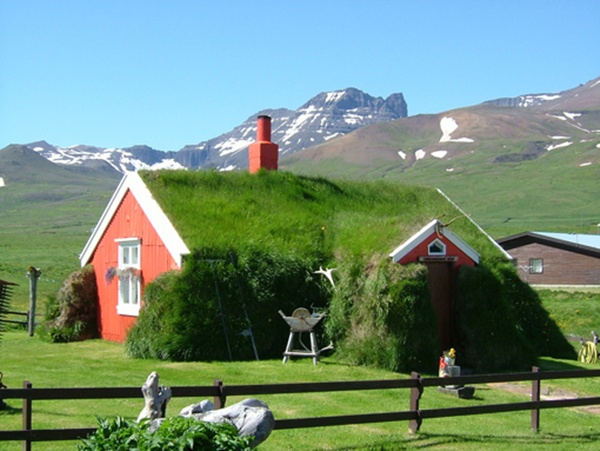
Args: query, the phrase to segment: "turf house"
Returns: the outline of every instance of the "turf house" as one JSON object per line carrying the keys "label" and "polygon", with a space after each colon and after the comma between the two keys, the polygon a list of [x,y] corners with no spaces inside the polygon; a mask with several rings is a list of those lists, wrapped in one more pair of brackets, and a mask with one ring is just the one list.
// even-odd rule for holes
{"label": "turf house", "polygon": [[[357,182],[300,176],[277,170],[277,145],[270,142],[270,118],[261,116],[258,121],[257,141],[249,149],[250,171],[141,171],[124,176],[79,257],[82,267],[93,268],[97,287],[97,328],[101,338],[125,343],[128,353],[135,357],[180,360],[230,360],[280,358],[290,329],[278,314],[301,307],[327,313],[318,333],[335,343],[335,355],[355,364],[375,365],[397,371],[434,369],[441,351],[451,346],[458,350],[457,364],[479,371],[529,367],[539,355],[566,355],[572,352],[530,288],[520,280],[505,251],[439,190],[384,182]],[[317,270],[331,268],[331,281]]]}

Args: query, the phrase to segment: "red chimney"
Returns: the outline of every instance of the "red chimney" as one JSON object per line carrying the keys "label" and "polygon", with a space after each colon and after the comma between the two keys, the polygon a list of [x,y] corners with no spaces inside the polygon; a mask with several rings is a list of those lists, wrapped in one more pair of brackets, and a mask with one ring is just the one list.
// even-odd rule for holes
{"label": "red chimney", "polygon": [[249,146],[249,173],[256,173],[262,168],[270,170],[278,170],[278,145],[271,141],[271,117],[266,115],[262,115],[257,117],[257,141]]}

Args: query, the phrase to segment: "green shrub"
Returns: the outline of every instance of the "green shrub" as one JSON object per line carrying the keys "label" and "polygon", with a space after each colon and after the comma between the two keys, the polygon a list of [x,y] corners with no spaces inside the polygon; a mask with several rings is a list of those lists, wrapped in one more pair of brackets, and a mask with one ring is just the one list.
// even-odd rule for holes
{"label": "green shrub", "polygon": [[341,281],[332,298],[329,317],[326,323],[326,328],[329,338],[334,341],[340,357],[356,364],[375,366],[395,371],[409,371],[413,370],[432,371],[437,364],[438,340],[435,316],[429,298],[426,268],[420,265],[403,266],[391,263],[388,258],[378,262],[361,265],[357,262],[339,268]]}
{"label": "green shrub", "polygon": [[476,267],[461,266],[459,270],[455,303],[457,324],[459,339],[457,365],[471,368],[477,372],[493,372],[505,370],[526,370],[536,363],[537,357],[535,350],[519,327],[508,299],[506,299],[502,281],[487,268],[482,266]]}
{"label": "green shrub", "polygon": [[297,256],[285,255],[274,251],[250,250],[239,256],[225,250],[203,249],[194,252],[187,258],[182,271],[158,278],[148,286],[138,320],[129,333],[126,342],[127,351],[132,357],[169,359],[178,361],[243,360],[255,358],[254,347],[250,335],[251,330],[258,355],[262,359],[282,356],[290,328],[279,315],[278,309],[289,315],[296,307],[327,306],[327,287],[313,272],[318,266],[313,260]]}
{"label": "green shrub", "polygon": [[163,360],[170,359],[167,351],[172,335],[176,333],[173,327],[175,313],[173,309],[169,308],[174,292],[177,279],[179,272],[172,271],[161,274],[151,283],[146,286],[144,293],[144,304],[134,327],[129,330],[125,345],[128,354],[139,358],[155,358]]}
{"label": "green shrub", "polygon": [[68,342],[97,337],[97,290],[94,269],[92,265],[88,265],[69,275],[55,297],[51,297],[46,305],[46,310],[43,325],[37,330],[40,336],[49,338],[52,342]]}
{"label": "green shrub", "polygon": [[99,427],[97,431],[77,445],[78,451],[127,451],[131,450],[146,451],[157,451],[170,450],[183,451],[192,450],[215,451],[232,451],[251,450],[250,443],[253,437],[239,437],[235,427],[228,424],[214,424],[198,421],[191,418],[174,417],[164,420],[156,431],[150,432],[149,428],[151,423],[147,421],[136,423],[118,417],[113,420],[99,419]]}

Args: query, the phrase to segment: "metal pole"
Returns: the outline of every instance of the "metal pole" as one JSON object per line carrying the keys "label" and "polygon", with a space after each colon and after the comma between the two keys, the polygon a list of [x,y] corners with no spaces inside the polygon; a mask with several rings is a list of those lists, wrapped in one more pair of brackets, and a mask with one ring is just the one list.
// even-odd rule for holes
{"label": "metal pole", "polygon": [[37,295],[37,282],[42,272],[39,268],[35,268],[32,266],[30,266],[27,273],[27,277],[29,278],[29,286],[30,290],[29,299],[28,331],[30,337],[34,336],[35,324],[36,307]]}

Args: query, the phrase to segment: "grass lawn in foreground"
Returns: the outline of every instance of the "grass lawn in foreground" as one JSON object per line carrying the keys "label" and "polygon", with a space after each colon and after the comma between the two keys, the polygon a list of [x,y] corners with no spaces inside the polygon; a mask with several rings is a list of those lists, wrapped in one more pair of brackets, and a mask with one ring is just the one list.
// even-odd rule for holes
{"label": "grass lawn in foreground", "polygon": [[[20,387],[24,379],[30,380],[34,387],[141,386],[151,371],[158,371],[161,384],[170,386],[193,385],[211,385],[215,378],[222,379],[226,385],[321,381],[366,380],[405,378],[410,376],[370,368],[347,366],[327,357],[315,367],[310,359],[295,359],[283,365],[280,360],[252,362],[179,363],[148,360],[134,360],[127,358],[121,345],[97,340],[65,344],[50,344],[21,332],[4,333],[1,347],[0,371],[4,372],[4,383],[12,388]],[[521,412],[426,420],[417,436],[409,436],[407,422],[369,424],[283,431],[275,431],[259,449],[264,450],[386,450],[409,449],[464,450],[529,449],[597,449],[597,442],[600,438],[600,417],[582,409],[552,409],[541,412],[541,433],[531,433],[529,412]],[[286,418],[409,410],[409,389],[393,390],[259,396],[273,411],[276,418]],[[96,416],[106,417],[123,416],[134,420],[143,406],[141,392],[138,400],[34,401],[33,406],[33,428],[87,427],[96,426]],[[527,384],[523,384],[523,390],[507,390],[487,385],[477,386],[474,400],[461,400],[429,388],[425,390],[421,403],[421,409],[501,403],[527,400]],[[553,381],[542,385],[552,393],[563,387],[587,395],[600,395],[600,381],[584,379],[575,381]],[[0,412],[0,429],[19,429],[21,425],[21,401],[8,399],[9,409]],[[34,443],[33,449],[54,451],[76,448],[76,442]],[[572,362],[543,359],[542,367],[548,369],[588,367]],[[171,399],[166,416],[176,415],[181,408],[199,399]],[[15,442],[0,442],[0,450],[20,450],[22,444]],[[228,398],[228,406],[241,399]]]}

